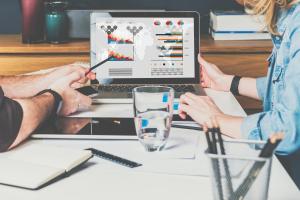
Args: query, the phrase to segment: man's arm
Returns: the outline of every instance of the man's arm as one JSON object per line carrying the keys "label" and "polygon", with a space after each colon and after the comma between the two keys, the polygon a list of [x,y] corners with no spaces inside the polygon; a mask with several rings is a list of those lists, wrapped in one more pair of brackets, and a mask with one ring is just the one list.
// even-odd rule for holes
{"label": "man's arm", "polygon": [[6,97],[14,99],[19,98],[26,98],[31,97],[35,95],[39,92],[46,88],[47,88],[50,83],[50,81],[48,77],[48,74],[42,74],[40,75],[30,75],[10,76],[0,76],[0,84],[6,96]]}
{"label": "man's arm", "polygon": [[54,97],[50,94],[46,93],[42,95],[34,97],[30,99],[18,100],[14,100],[4,97],[3,93],[0,87],[0,152],[4,151],[17,145],[27,138],[38,126],[38,125],[50,115],[53,108],[54,102]]}
{"label": "man's arm", "polygon": [[[52,69],[50,69],[47,73],[34,75],[7,76],[0,76],[0,84],[3,90],[6,97],[13,99],[24,98],[28,98],[32,97],[42,90],[49,89],[49,86],[58,80],[67,76],[71,73],[75,71],[82,70],[88,71],[89,70],[77,64],[72,64],[63,66]],[[85,83],[90,79],[91,80],[95,79],[95,74],[91,72],[85,77],[78,81],[77,85],[81,86]]]}
{"label": "man's arm", "polygon": [[20,129],[16,138],[12,145],[9,147],[11,148],[15,147],[31,135],[31,134],[45,119],[51,115],[53,109],[54,103],[54,99],[53,95],[49,93],[46,93],[39,96],[34,97],[30,99],[24,99],[16,100],[21,106],[23,110],[23,119],[21,124]]}

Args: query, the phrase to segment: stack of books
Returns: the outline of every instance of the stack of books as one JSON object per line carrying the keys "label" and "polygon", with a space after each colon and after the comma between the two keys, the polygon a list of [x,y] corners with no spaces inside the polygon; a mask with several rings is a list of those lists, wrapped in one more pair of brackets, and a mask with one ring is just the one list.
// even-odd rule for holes
{"label": "stack of books", "polygon": [[253,16],[246,13],[242,11],[211,11],[210,16],[210,32],[212,36],[215,40],[263,40],[270,39],[271,37],[266,28],[263,22],[263,16]]}

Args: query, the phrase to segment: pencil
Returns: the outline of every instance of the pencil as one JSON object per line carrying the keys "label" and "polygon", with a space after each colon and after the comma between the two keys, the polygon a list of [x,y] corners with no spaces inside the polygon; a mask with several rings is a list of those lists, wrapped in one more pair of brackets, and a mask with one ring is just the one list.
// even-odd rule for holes
{"label": "pencil", "polygon": [[[213,166],[215,174],[215,180],[217,185],[219,198],[221,200],[225,199],[224,198],[222,183],[221,172],[220,167],[219,158],[213,158]],[[216,130],[215,128],[211,128],[210,130],[209,128],[209,132],[211,132],[212,136],[212,146],[213,154],[218,154],[217,142],[216,137]]]}
{"label": "pencil", "polygon": [[88,74],[93,70],[97,68],[105,63],[110,60],[113,56],[111,56],[106,59],[100,62],[94,66],[89,69],[85,74],[86,76]]}
{"label": "pencil", "polygon": [[[226,182],[229,194],[232,195],[234,192],[231,178],[231,174],[229,169],[229,165],[226,158],[224,158],[222,159],[225,172]],[[222,155],[226,155],[225,148],[224,149],[224,144],[221,132],[219,126],[217,125],[216,131],[217,133],[220,146],[220,150]]]}
{"label": "pencil", "polygon": [[[265,164],[265,161],[257,161],[251,168],[247,177],[243,182],[237,189],[230,199],[235,200],[245,199],[244,198],[259,174]],[[259,156],[263,158],[267,158],[272,156],[274,151],[278,145],[282,140],[284,135],[283,133],[277,133],[272,135],[271,135],[267,143],[262,150]]]}
{"label": "pencil", "polygon": [[204,125],[203,129],[205,133],[206,138],[208,147],[208,153],[212,153],[213,149],[212,151],[212,143],[210,139],[210,132],[209,132],[207,127],[205,126]]}
{"label": "pencil", "polygon": [[272,135],[271,135],[266,144],[261,151],[260,155],[258,156],[265,158],[271,157],[274,151],[279,144],[282,140],[284,136],[283,133],[277,133]]}

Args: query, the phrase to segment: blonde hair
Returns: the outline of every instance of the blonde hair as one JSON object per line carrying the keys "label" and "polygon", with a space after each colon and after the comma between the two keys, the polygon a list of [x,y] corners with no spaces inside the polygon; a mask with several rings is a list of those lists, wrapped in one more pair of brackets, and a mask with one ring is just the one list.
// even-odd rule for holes
{"label": "blonde hair", "polygon": [[269,32],[275,35],[279,35],[277,28],[277,18],[278,10],[281,9],[287,9],[293,5],[299,2],[299,0],[244,0],[244,4],[246,9],[250,14],[257,15],[264,15],[264,21]]}

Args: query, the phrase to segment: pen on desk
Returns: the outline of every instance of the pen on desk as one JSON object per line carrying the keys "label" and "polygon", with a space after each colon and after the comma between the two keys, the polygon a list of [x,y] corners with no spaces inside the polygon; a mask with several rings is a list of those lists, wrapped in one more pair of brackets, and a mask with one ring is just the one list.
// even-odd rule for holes
{"label": "pen on desk", "polygon": [[109,56],[108,58],[100,62],[94,66],[92,67],[87,71],[85,75],[89,74],[91,71],[97,68],[105,63],[110,60],[113,56]]}

